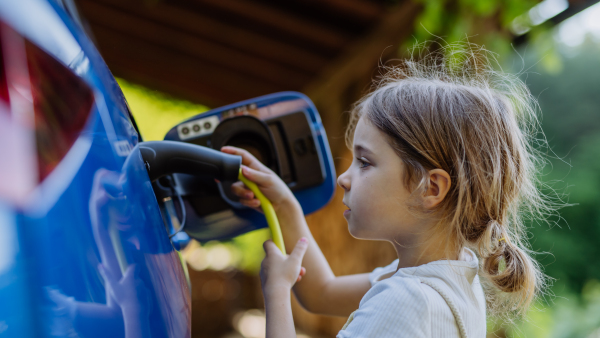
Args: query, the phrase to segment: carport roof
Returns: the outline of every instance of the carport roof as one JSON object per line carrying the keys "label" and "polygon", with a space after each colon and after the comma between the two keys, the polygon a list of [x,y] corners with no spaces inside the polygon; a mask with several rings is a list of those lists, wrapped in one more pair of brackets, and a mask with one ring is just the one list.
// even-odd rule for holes
{"label": "carport roof", "polygon": [[[390,15],[391,9],[405,4],[405,22],[397,22],[394,28],[408,35],[412,27],[412,18],[418,13],[417,5],[401,2],[391,6],[392,1],[364,0],[293,0],[285,1],[263,0],[158,0],[154,1],[136,0],[76,0],[80,12],[90,26],[94,38],[106,62],[115,75],[146,86],[213,107],[269,93],[286,90],[304,90],[323,79],[331,68],[343,61],[360,40],[370,34],[385,17]],[[390,42],[386,41],[376,46],[378,55]]]}
{"label": "carport roof", "polygon": [[[75,0],[81,14],[87,22],[100,51],[114,75],[175,96],[214,107],[278,91],[293,90],[305,92],[316,101],[328,100],[327,96],[344,96],[342,87],[372,77],[378,61],[394,54],[400,42],[411,35],[415,19],[421,8],[420,1],[401,0],[127,0]],[[569,0],[569,8],[551,20],[557,23],[597,2],[599,0]]]}

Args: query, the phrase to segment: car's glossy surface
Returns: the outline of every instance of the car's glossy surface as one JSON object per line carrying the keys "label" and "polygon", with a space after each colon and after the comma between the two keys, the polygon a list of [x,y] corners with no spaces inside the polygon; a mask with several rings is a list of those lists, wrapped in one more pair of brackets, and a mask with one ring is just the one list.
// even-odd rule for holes
{"label": "car's glossy surface", "polygon": [[[53,122],[52,109],[42,112],[44,119],[36,115],[35,127],[25,127],[16,118],[18,111],[16,95],[25,103],[29,102],[20,85],[10,75],[13,68],[8,55],[24,55],[37,46],[64,66],[54,68],[58,80],[68,70],[87,84],[93,101],[81,129],[74,132],[73,144],[48,173],[20,195],[9,194],[12,182],[28,176],[25,171],[13,168],[23,161],[36,164],[35,153],[1,151],[3,180],[0,201],[0,337],[190,337],[190,290],[179,256],[168,237],[148,175],[140,154],[134,147],[140,140],[119,87],[90,40],[59,4],[42,0],[0,1],[0,19],[3,23],[0,33],[8,99],[3,111],[6,123],[0,140],[4,146],[18,148],[25,139],[37,137],[38,149],[45,144],[51,149],[58,147],[59,136],[40,142],[40,133]],[[57,97],[46,97],[47,102],[60,112],[63,103],[56,103]],[[60,86],[60,82],[52,83],[45,81],[43,85]],[[38,168],[45,161],[37,155]],[[38,102],[30,102],[38,114]]]}

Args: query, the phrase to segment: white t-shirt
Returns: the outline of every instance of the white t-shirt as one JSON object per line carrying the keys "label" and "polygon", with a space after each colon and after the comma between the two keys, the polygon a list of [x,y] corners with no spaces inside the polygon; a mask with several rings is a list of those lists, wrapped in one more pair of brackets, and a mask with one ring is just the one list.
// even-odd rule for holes
{"label": "white t-shirt", "polygon": [[[478,262],[476,255],[471,250],[464,248],[458,260],[443,260],[431,262],[420,266],[397,269],[398,259],[385,267],[375,269],[369,277],[372,286],[362,299],[358,309],[352,315],[345,327],[338,333],[337,338],[400,337],[462,337],[477,338],[486,336],[486,310],[484,293],[477,274]],[[462,335],[458,325],[463,325]]]}

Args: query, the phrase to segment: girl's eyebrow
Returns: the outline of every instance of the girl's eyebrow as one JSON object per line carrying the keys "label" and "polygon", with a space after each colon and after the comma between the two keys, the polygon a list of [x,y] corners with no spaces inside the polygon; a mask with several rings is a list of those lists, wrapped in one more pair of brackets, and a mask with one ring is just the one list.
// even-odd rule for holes
{"label": "girl's eyebrow", "polygon": [[359,144],[354,146],[354,151],[355,153],[359,153],[372,154],[372,150],[371,152],[369,149],[362,145]]}

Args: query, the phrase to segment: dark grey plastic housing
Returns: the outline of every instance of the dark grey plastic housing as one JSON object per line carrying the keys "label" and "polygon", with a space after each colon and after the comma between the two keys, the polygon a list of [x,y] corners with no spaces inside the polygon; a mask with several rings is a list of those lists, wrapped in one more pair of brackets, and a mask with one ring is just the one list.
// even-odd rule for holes
{"label": "dark grey plastic housing", "polygon": [[142,157],[145,162],[150,179],[153,182],[163,176],[170,174],[178,173],[202,176],[225,181],[237,181],[241,162],[241,156],[227,154],[222,152],[205,147],[188,143],[173,141],[147,141],[138,144]]}

